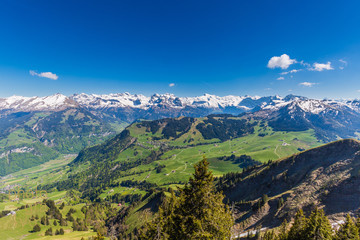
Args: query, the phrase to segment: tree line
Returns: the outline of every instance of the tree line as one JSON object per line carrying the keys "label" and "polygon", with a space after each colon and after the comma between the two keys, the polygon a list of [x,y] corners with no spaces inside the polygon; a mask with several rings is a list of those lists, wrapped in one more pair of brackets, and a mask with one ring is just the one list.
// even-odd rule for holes
{"label": "tree line", "polygon": [[348,214],[346,217],[345,222],[338,227],[338,229],[333,229],[330,223],[323,210],[316,208],[307,218],[301,209],[296,213],[294,220],[290,228],[289,223],[285,220],[276,232],[276,230],[267,231],[261,236],[259,230],[254,237],[250,236],[246,238],[252,238],[266,240],[302,240],[306,239],[311,240],[360,240],[359,230],[360,232],[360,218],[354,219]]}

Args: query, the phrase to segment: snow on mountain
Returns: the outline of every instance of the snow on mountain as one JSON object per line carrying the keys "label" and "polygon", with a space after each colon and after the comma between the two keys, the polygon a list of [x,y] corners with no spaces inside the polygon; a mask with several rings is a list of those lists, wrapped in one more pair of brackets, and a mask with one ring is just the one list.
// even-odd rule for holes
{"label": "snow on mountain", "polygon": [[289,113],[296,111],[297,109],[301,109],[304,112],[314,114],[318,114],[325,113],[330,111],[334,111],[349,110],[354,111],[360,113],[360,102],[355,100],[353,101],[327,100],[329,99],[320,100],[316,99],[309,99],[305,97],[289,95],[284,98],[278,97],[278,99],[274,99],[268,104],[263,104],[260,109],[267,110],[272,110],[274,111],[279,109],[285,107],[289,110]]}
{"label": "snow on mountain", "polygon": [[133,95],[129,93],[125,93],[102,95],[90,94],[90,95],[82,93],[73,95],[72,98],[81,105],[85,107],[97,108],[124,107],[128,107],[146,109],[156,106],[166,106],[174,108],[184,108],[188,106],[198,108],[215,108],[236,107],[246,110],[252,109],[245,105],[241,105],[241,102],[245,99],[257,100],[261,97],[254,97],[228,96],[220,97],[215,95],[205,94],[203,96],[193,97],[178,97],[172,94],[155,94],[150,97],[147,97],[143,95]]}
{"label": "snow on mountain", "polygon": [[125,92],[126,93],[104,94],[100,95],[96,94],[75,94],[69,97],[59,94],[43,97],[28,97],[14,96],[7,98],[0,98],[0,110],[27,111],[61,110],[70,107],[74,107],[79,106],[94,110],[99,109],[128,108],[145,110],[158,107],[168,109],[184,109],[188,107],[194,109],[236,109],[240,112],[263,110],[270,110],[274,111],[287,106],[288,110],[298,108],[305,112],[316,114],[322,113],[331,109],[338,111],[345,109],[358,112],[360,113],[360,101],[356,100],[323,100],[309,99],[305,97],[290,95],[285,97],[275,96],[260,97],[256,96],[235,96],[231,95],[222,97],[210,94],[194,97],[178,97],[173,94],[155,94],[149,97],[139,94],[132,94]]}
{"label": "snow on mountain", "polygon": [[348,102],[332,100],[327,100],[305,99],[296,99],[294,100],[289,102],[285,102],[284,105],[288,105],[288,109],[294,109],[297,107],[301,109],[303,111],[308,113],[317,114],[324,114],[328,112],[348,111],[353,111],[359,113],[360,113],[358,106],[355,105],[354,102]]}
{"label": "snow on mountain", "polygon": [[0,110],[5,110],[28,111],[37,111],[52,110],[56,110],[63,109],[69,107],[76,107],[78,104],[66,96],[61,94],[54,94],[54,95],[42,97],[32,97],[12,96],[8,98],[0,98]]}
{"label": "snow on mountain", "polygon": [[136,95],[138,94],[133,95],[129,93],[125,92],[126,93],[108,94],[101,95],[93,94],[87,94],[83,93],[79,94],[74,94],[71,98],[82,106],[96,109],[101,108],[113,108],[111,107],[118,108],[130,107],[137,108],[146,108],[150,100],[150,98],[143,95]]}
{"label": "snow on mountain", "polygon": [[235,96],[230,95],[230,96],[219,97],[219,96],[207,94],[202,95],[204,96],[192,97],[182,98],[182,101],[187,105],[196,107],[213,108],[223,108],[232,106],[233,107],[239,106],[239,105],[245,97]]}

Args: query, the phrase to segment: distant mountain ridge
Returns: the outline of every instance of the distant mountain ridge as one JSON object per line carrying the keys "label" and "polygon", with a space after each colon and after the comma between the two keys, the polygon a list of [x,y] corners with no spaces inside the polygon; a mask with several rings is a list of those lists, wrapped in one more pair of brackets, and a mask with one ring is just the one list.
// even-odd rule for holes
{"label": "distant mountain ridge", "polygon": [[182,114],[186,115],[185,111],[191,109],[200,109],[217,110],[221,112],[237,114],[244,112],[262,110],[276,110],[282,107],[294,104],[300,107],[303,111],[317,114],[325,110],[329,107],[336,108],[347,108],[359,112],[360,101],[356,100],[322,100],[310,99],[306,97],[291,95],[285,97],[275,96],[266,96],[262,97],[256,96],[238,96],[230,95],[221,97],[216,95],[206,94],[195,97],[178,97],[173,94],[155,94],[149,97],[139,94],[132,94],[125,92],[126,93],[106,94],[101,95],[84,93],[67,96],[58,93],[50,96],[42,97],[30,97],[14,96],[6,98],[0,98],[0,111],[43,111],[48,110],[57,111],[72,107],[81,107],[93,110],[126,109],[133,109],[149,111],[157,108],[161,109],[165,108],[168,110],[173,109],[178,111],[183,110]]}
{"label": "distant mountain ridge", "polygon": [[194,97],[178,97],[173,94],[155,94],[150,97],[147,97],[143,95],[133,95],[129,93],[123,93],[103,95],[89,94],[75,94],[69,97],[80,105],[89,108],[97,108],[101,109],[110,108],[120,108],[124,107],[135,108],[140,108],[146,110],[155,106],[159,107],[164,106],[175,108],[184,108],[188,107],[197,108],[222,109],[231,108],[236,108],[240,111],[249,111],[261,109],[268,109],[279,108],[294,102],[305,102],[300,106],[307,111],[317,111],[321,104],[334,105],[341,105],[356,109],[358,110],[359,101],[327,100],[322,100],[310,99],[306,97],[291,95],[287,95],[286,97],[274,96],[266,96],[262,97],[258,96],[240,96],[230,95],[221,97],[216,95],[206,94]]}
{"label": "distant mountain ridge", "polygon": [[221,97],[214,95],[206,94],[196,97],[178,97],[172,94],[155,94],[150,97],[136,94],[124,93],[98,95],[81,93],[68,96],[60,94],[44,97],[26,97],[14,96],[7,98],[0,98],[0,117],[15,112],[56,112],[71,108],[82,109],[108,123],[118,124],[124,122],[129,124],[140,119],[151,120],[179,117],[202,117],[212,114],[229,114],[236,115],[247,113],[272,121],[275,128],[281,125],[281,130],[302,130],[312,128],[331,130],[331,134],[324,134],[324,139],[329,141],[341,138],[355,137],[360,127],[360,100],[346,100],[310,99],[306,97],[291,95],[285,97],[275,96],[260,97],[256,96],[227,96]]}

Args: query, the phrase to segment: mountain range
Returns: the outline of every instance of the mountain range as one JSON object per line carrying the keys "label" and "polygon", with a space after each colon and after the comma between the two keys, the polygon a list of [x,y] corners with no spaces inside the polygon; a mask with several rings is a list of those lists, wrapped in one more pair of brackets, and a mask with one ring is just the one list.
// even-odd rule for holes
{"label": "mountain range", "polygon": [[320,100],[291,95],[285,97],[275,96],[260,97],[256,96],[227,96],[221,97],[207,94],[197,97],[178,97],[172,94],[155,94],[150,97],[127,93],[110,94],[106,95],[86,94],[82,93],[69,96],[59,94],[43,97],[27,97],[15,96],[0,99],[0,164],[1,168],[0,175],[5,175],[14,171],[40,164],[62,154],[75,154],[85,147],[100,143],[119,132],[134,121],[182,117],[202,117],[212,114],[219,114],[246,115],[246,118],[261,119],[269,124],[275,131],[305,131],[313,128],[318,139],[327,142],[341,138],[357,137],[360,126],[360,102],[356,100]]}
{"label": "mountain range", "polygon": [[349,108],[355,111],[359,111],[359,106],[360,102],[357,100],[331,100],[325,99],[321,100],[311,99],[305,97],[290,95],[285,97],[275,96],[268,96],[264,97],[254,96],[232,96],[232,95],[221,97],[215,95],[205,94],[203,96],[191,97],[178,97],[172,94],[155,94],[149,97],[139,94],[134,94],[126,93],[108,94],[101,95],[84,93],[67,96],[60,94],[42,97],[31,97],[13,96],[6,98],[0,98],[0,110],[3,114],[8,112],[29,111],[57,111],[73,107],[81,107],[92,110],[121,109],[135,109],[148,111],[155,108],[177,109],[180,114],[186,115],[186,109],[209,109],[209,111],[238,114],[243,112],[254,111],[261,109],[278,109],[294,102],[306,112],[319,113],[323,111],[328,105],[337,108]]}

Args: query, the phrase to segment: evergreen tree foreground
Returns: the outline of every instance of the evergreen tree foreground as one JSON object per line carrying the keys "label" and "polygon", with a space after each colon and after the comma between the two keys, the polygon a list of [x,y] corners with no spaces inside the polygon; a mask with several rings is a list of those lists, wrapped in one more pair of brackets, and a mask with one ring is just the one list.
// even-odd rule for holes
{"label": "evergreen tree foreground", "polygon": [[330,223],[323,210],[316,209],[312,212],[308,218],[305,217],[303,211],[300,209],[295,216],[294,221],[290,229],[286,229],[288,225],[285,219],[279,230],[277,235],[274,230],[268,231],[264,233],[261,239],[266,240],[360,240],[359,232],[360,224],[358,224],[360,221],[359,217],[357,223],[354,222],[350,215],[347,215],[345,223],[340,226],[338,230],[333,229]]}
{"label": "evergreen tree foreground", "polygon": [[224,197],[222,193],[216,191],[214,183],[214,178],[208,167],[209,164],[204,156],[203,160],[194,166],[195,172],[183,189],[179,188],[180,194],[177,198],[173,191],[170,198],[160,207],[158,216],[154,218],[152,222],[148,224],[142,235],[141,239],[193,239],[231,239],[231,230],[234,222],[229,207],[223,203]]}

